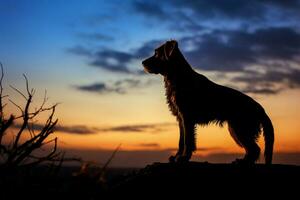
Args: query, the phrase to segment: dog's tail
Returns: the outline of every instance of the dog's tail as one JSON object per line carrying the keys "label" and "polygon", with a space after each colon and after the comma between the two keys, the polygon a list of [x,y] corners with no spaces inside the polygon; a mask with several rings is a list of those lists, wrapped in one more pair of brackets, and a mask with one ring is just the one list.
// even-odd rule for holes
{"label": "dog's tail", "polygon": [[274,129],[272,123],[270,119],[266,113],[263,114],[262,123],[263,131],[265,143],[265,150],[264,154],[265,158],[265,163],[268,164],[272,164],[273,147],[274,143]]}

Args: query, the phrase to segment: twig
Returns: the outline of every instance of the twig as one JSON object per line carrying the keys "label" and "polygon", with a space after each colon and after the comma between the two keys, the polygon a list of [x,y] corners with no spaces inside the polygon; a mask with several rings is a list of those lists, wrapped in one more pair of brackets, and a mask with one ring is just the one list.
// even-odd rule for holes
{"label": "twig", "polygon": [[18,93],[26,100],[27,100],[27,97],[19,90],[13,86],[11,85],[9,85],[10,87]]}
{"label": "twig", "polygon": [[105,173],[108,166],[111,162],[113,158],[114,158],[116,154],[119,150],[121,146],[121,144],[119,144],[115,150],[114,150],[112,154],[106,162],[102,168],[102,169],[98,177],[99,177],[98,179],[100,182],[103,177],[104,173]]}

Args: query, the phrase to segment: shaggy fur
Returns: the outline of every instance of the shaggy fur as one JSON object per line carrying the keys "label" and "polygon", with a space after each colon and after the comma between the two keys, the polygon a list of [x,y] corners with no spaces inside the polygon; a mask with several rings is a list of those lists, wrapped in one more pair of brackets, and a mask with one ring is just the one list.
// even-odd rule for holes
{"label": "shaggy fur", "polygon": [[196,149],[195,132],[195,124],[206,125],[213,123],[221,125],[227,121],[229,132],[237,144],[245,149],[246,153],[244,159],[238,159],[234,162],[252,164],[259,158],[260,149],[256,142],[263,127],[265,142],[265,160],[267,164],[271,164],[272,160],[274,137],[274,131],[271,121],[260,104],[248,96],[236,90],[214,83],[204,76],[194,71],[181,53],[175,40],[168,41],[155,50],[155,54],[142,62],[146,72],[157,74],[161,74],[164,78],[167,102],[172,113],[176,117],[179,124],[180,136],[178,152],[168,160],[172,162],[187,162],[191,158],[192,154]]}

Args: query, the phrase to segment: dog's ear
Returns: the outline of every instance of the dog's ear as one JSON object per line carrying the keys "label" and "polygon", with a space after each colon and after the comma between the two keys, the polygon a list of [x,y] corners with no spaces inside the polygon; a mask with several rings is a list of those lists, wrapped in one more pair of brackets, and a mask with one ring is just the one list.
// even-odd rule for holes
{"label": "dog's ear", "polygon": [[172,41],[167,41],[164,46],[164,51],[165,57],[168,61],[169,58],[172,54],[177,47],[178,49],[178,44],[176,40],[170,40]]}

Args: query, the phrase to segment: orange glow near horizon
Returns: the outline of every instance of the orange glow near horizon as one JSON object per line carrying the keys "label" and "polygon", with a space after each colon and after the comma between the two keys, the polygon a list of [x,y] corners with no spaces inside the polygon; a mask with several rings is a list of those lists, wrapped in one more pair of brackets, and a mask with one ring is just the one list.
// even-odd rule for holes
{"label": "orange glow near horizon", "polygon": [[[143,98],[148,100],[143,102],[139,95],[134,95],[127,97],[100,97],[96,96],[88,98],[80,96],[69,104],[65,102],[57,108],[56,116],[60,119],[59,124],[64,126],[81,125],[89,127],[105,127],[125,125],[133,125],[168,122],[174,125],[169,125],[159,132],[121,132],[111,131],[80,135],[60,132],[54,134],[59,137],[59,146],[66,149],[104,149],[113,150],[121,143],[121,150],[127,150],[131,151],[138,150],[152,150],[175,149],[177,148],[179,134],[175,119],[169,112],[164,98],[161,86],[157,93],[152,95],[144,94]],[[298,105],[298,99],[300,99],[300,94],[298,90],[291,90],[272,96],[265,96],[256,98],[265,108],[266,112],[271,116],[275,130],[275,146],[274,151],[279,152],[300,152],[300,139],[298,136],[298,131],[300,127],[298,120],[300,116],[300,108]],[[203,127],[198,125],[197,132],[197,146],[200,150],[196,153],[203,155],[216,152],[220,153],[233,152],[243,152],[243,149],[237,146],[231,138],[227,129],[227,124],[223,127],[218,127],[214,125]],[[260,144],[262,150],[264,149],[263,140],[261,137]],[[77,101],[82,102],[79,109]],[[125,107],[121,104],[129,105]],[[208,150],[202,151],[203,148]],[[69,97],[63,96],[67,99]]]}
{"label": "orange glow near horizon", "polygon": [[[95,148],[104,147],[112,150],[117,144],[122,143],[122,148],[130,150],[139,149],[143,148],[137,145],[143,143],[155,143],[159,144],[159,148],[177,148],[178,138],[178,129],[175,120],[168,111],[167,106],[163,100],[158,107],[152,106],[147,111],[147,105],[143,110],[145,114],[135,115],[144,117],[136,117],[130,116],[117,121],[120,116],[116,116],[116,120],[109,125],[117,125],[132,124],[136,118],[136,124],[142,124],[150,121],[155,123],[164,122],[168,120],[175,125],[161,133],[118,133],[114,132],[108,133],[102,133],[91,135],[80,136],[65,134],[60,134],[62,140],[68,141],[72,147],[89,148]],[[300,151],[299,142],[298,131],[300,128],[300,124],[298,123],[300,108],[297,101],[300,97],[299,91],[295,91],[291,90],[275,96],[267,96],[263,98],[258,98],[258,101],[265,107],[266,111],[271,117],[275,130],[275,151]],[[240,149],[231,138],[227,130],[227,125],[222,128],[215,126],[210,126],[204,127],[198,126],[197,145],[199,148],[204,147],[218,147],[227,151],[240,151]],[[134,113],[139,111],[133,111],[130,105],[126,109],[130,110],[130,114]],[[161,112],[161,122],[157,117],[159,112]],[[112,111],[111,114],[107,119],[115,117]],[[95,114],[95,118],[91,117],[92,120],[98,117]],[[115,106],[112,110],[116,110]],[[95,122],[94,126],[98,126]],[[98,112],[101,112],[100,107]],[[133,100],[131,104],[135,103]],[[106,106],[105,110],[109,108]]]}

